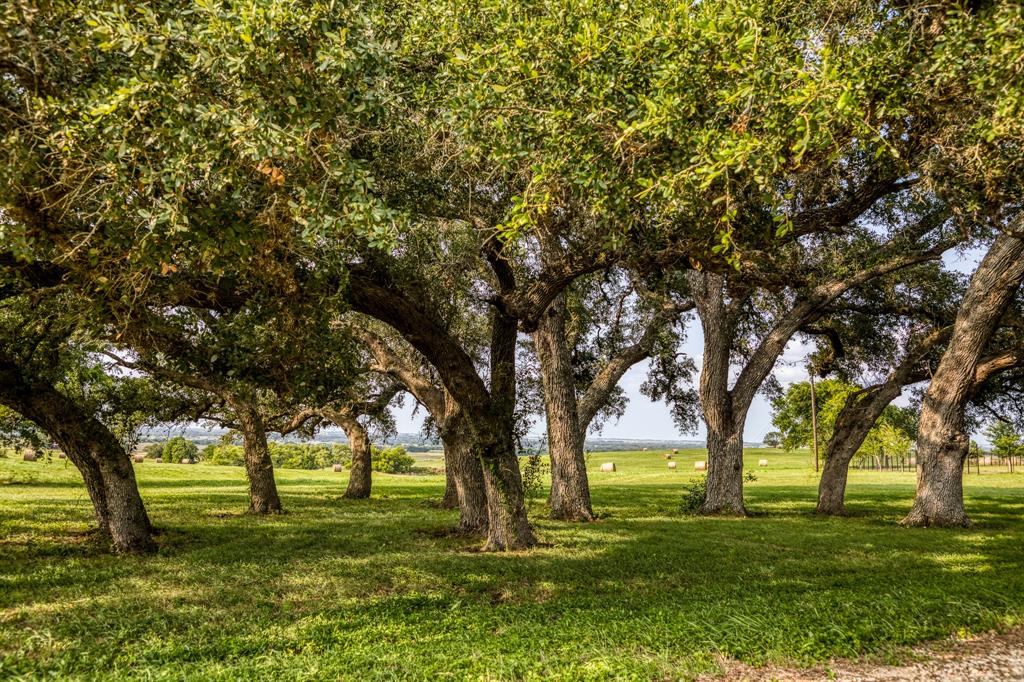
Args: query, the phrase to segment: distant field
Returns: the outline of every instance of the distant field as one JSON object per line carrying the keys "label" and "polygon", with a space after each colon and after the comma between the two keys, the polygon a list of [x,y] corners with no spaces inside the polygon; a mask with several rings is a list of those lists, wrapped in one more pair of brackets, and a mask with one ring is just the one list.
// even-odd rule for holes
{"label": "distant field", "polygon": [[[966,477],[968,509],[977,525],[967,531],[906,529],[896,526],[913,499],[913,473],[852,471],[847,520],[814,517],[816,481],[806,452],[748,450],[747,465],[759,480],[746,485],[750,518],[700,518],[680,514],[682,491],[703,451],[681,451],[676,471],[668,470],[661,451],[596,453],[588,459],[598,522],[574,526],[545,520],[542,499],[531,509],[543,547],[509,556],[476,553],[477,539],[446,535],[458,514],[437,508],[444,475],[374,475],[374,497],[361,502],[341,499],[347,474],[293,470],[277,472],[286,514],[270,518],[248,517],[245,477],[241,468],[151,463],[136,466],[153,522],[164,529],[155,558],[111,557],[84,534],[90,523],[90,505],[77,473],[65,460],[32,463],[0,458],[0,679],[75,678],[104,679],[684,679],[715,668],[719,655],[754,663],[811,664],[840,656],[899,660],[914,642],[1024,623],[1024,476],[992,467]],[[439,454],[418,455],[424,468],[440,466]],[[616,474],[597,471],[607,461],[616,462]]]}

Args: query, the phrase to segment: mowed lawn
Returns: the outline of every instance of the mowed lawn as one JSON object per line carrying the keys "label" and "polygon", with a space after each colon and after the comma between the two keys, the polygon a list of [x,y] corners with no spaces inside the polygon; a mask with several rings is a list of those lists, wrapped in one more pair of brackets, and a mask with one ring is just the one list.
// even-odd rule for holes
{"label": "mowed lawn", "polygon": [[[91,508],[77,472],[63,460],[30,463],[0,458],[0,678],[177,679],[686,679],[715,668],[720,655],[752,663],[811,664],[847,656],[902,661],[912,643],[1019,625],[1024,615],[1024,474],[1009,475],[994,468],[966,477],[968,504],[975,526],[968,530],[903,529],[897,525],[913,495],[913,473],[851,472],[848,519],[822,519],[812,515],[817,484],[806,453],[749,450],[748,467],[759,479],[747,485],[748,519],[683,516],[679,506],[700,451],[681,452],[677,471],[668,471],[660,452],[592,454],[589,463],[598,522],[580,526],[546,521],[541,499],[531,509],[543,547],[503,556],[473,551],[479,541],[446,534],[458,514],[437,508],[443,475],[375,475],[372,500],[342,500],[346,474],[284,470],[276,472],[287,514],[266,519],[246,516],[246,485],[241,468],[150,463],[136,465],[143,496],[162,535],[157,557],[110,557],[87,536]],[[616,474],[597,471],[606,460],[618,464]],[[755,466],[759,457],[770,459],[766,469]]]}

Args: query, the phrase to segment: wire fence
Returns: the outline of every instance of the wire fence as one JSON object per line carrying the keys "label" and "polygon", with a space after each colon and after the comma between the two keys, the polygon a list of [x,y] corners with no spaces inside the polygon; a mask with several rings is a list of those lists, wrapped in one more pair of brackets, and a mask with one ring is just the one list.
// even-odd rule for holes
{"label": "wire fence", "polygon": [[[852,468],[860,470],[889,471],[916,471],[917,463],[915,455],[889,455],[883,452],[875,454],[858,455],[851,464]],[[983,467],[987,469],[998,469],[1010,473],[1019,472],[1024,464],[1024,456],[1019,455],[1005,456],[978,454],[971,453],[965,463],[965,473],[972,473],[981,474]]]}

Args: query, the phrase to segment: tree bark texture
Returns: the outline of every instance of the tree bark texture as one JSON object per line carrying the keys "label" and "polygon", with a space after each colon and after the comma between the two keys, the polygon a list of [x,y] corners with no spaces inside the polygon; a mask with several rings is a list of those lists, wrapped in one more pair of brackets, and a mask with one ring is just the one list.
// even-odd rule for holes
{"label": "tree bark texture", "polygon": [[478,373],[473,360],[439,322],[413,302],[414,297],[404,295],[381,273],[353,270],[349,278],[349,300],[354,310],[371,316],[392,327],[433,365],[445,387],[463,409],[473,435],[475,451],[481,462],[488,494],[489,522],[486,550],[519,549],[537,543],[526,517],[521,476],[516,455],[513,432],[515,393],[515,356],[516,320],[499,312],[493,312],[491,348],[491,385],[489,391]]}
{"label": "tree bark texture", "polygon": [[387,374],[400,381],[427,410],[437,425],[444,449],[446,484],[442,507],[457,507],[460,511],[460,529],[470,532],[485,532],[487,528],[487,500],[481,464],[474,451],[473,438],[466,414],[450,392],[437,384],[433,376],[420,364],[397,352],[381,337],[365,329],[358,329],[357,333],[373,355],[376,362],[374,369]]}
{"label": "tree bark texture", "polygon": [[0,401],[36,424],[54,439],[82,474],[92,504],[99,529],[108,534],[116,551],[124,553],[146,553],[155,551],[151,524],[141,498],[129,456],[115,436],[97,419],[83,410],[49,383],[31,380],[12,362],[0,357]]}
{"label": "tree bark texture", "polygon": [[1024,279],[1024,240],[1001,233],[994,241],[973,275],[958,312],[951,338],[923,400],[918,434],[917,455],[918,468],[916,496],[911,511],[903,521],[904,526],[968,526],[969,520],[964,505],[962,484],[963,466],[969,451],[969,438],[964,426],[964,408],[973,388],[980,359],[1000,320]]}
{"label": "tree bark texture", "polygon": [[459,529],[466,532],[486,532],[488,525],[488,502],[483,473],[480,461],[474,454],[472,439],[468,424],[460,412],[447,419],[441,435],[444,447],[446,462],[446,469],[450,474],[455,493],[456,503],[460,512]]}
{"label": "tree bark texture", "polygon": [[471,427],[475,433],[488,501],[488,533],[484,551],[502,551],[528,548],[536,544],[536,539],[527,518],[523,488],[513,429],[516,394],[515,362],[517,323],[515,319],[496,310],[491,313],[490,376],[491,413],[475,423],[469,413]]}
{"label": "tree bark texture", "polygon": [[549,499],[552,518],[568,521],[590,521],[594,519],[584,453],[585,428],[580,422],[575,382],[573,374],[569,345],[566,339],[566,310],[564,294],[560,294],[541,317],[537,330],[533,333],[534,343],[540,365],[547,422],[547,437],[551,468],[551,489]]}
{"label": "tree bark texture", "polygon": [[347,487],[343,496],[348,499],[365,499],[370,497],[372,482],[372,447],[367,429],[354,417],[349,415],[337,415],[339,424],[345,432],[348,439],[352,457]]}
{"label": "tree bark texture", "polygon": [[235,407],[242,434],[245,466],[250,488],[250,513],[259,514],[274,514],[282,512],[282,508],[275,481],[273,465],[269,452],[264,421],[256,409],[250,406],[243,405]]}
{"label": "tree bark texture", "polygon": [[708,457],[706,481],[706,497],[700,511],[705,514],[746,514],[743,499],[743,483],[742,418],[737,429],[737,419],[733,412],[733,396],[729,389],[729,365],[734,327],[725,300],[725,277],[712,273],[693,273],[691,281],[704,334],[704,352],[698,391],[707,430]]}
{"label": "tree bark texture", "polygon": [[845,516],[846,512],[844,501],[850,463],[884,410],[902,391],[902,383],[891,380],[858,394],[850,394],[837,418],[832,435],[826,447],[826,454],[819,486],[816,513],[824,515]]}

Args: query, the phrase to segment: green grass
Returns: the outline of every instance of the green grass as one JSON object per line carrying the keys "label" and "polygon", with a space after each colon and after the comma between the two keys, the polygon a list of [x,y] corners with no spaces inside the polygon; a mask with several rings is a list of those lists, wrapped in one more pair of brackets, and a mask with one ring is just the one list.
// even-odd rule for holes
{"label": "green grass", "polygon": [[[909,645],[954,634],[1017,626],[1024,616],[1024,475],[991,471],[967,477],[968,506],[976,525],[968,530],[905,529],[896,525],[913,498],[913,473],[851,472],[848,520],[813,517],[816,482],[805,453],[749,452],[750,465],[763,455],[771,462],[746,489],[751,518],[700,518],[679,514],[682,491],[701,452],[680,453],[678,471],[669,472],[659,452],[598,454],[589,457],[594,503],[602,519],[589,525],[569,525],[545,520],[539,503],[532,509],[544,548],[508,555],[474,553],[475,540],[444,535],[457,513],[437,508],[443,475],[375,476],[373,500],[342,500],[345,474],[279,470],[278,481],[288,514],[271,518],[249,518],[243,473],[239,468],[144,464],[136,468],[153,522],[166,530],[155,558],[111,557],[84,533],[90,524],[90,504],[76,472],[63,461],[29,463],[0,458],[0,679],[52,677],[102,679],[685,679],[716,668],[716,655],[757,663],[805,664],[861,655],[899,661]],[[613,475],[596,471],[604,460],[618,463]]]}

